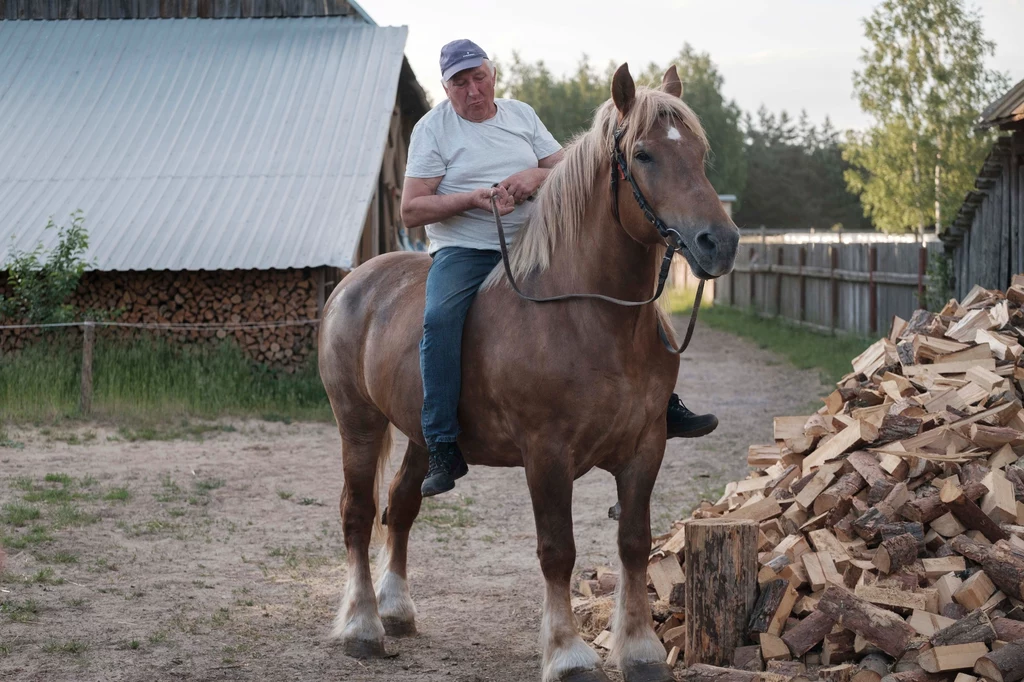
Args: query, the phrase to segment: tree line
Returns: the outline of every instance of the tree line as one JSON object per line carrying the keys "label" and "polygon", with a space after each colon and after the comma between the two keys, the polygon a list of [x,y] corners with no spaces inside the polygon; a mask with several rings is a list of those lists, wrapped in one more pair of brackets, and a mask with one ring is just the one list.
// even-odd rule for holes
{"label": "tree line", "polygon": [[[734,218],[739,226],[796,229],[879,229],[891,232],[923,231],[947,225],[969,189],[991,143],[991,134],[974,131],[973,124],[982,108],[1007,89],[1007,77],[984,67],[985,58],[994,53],[994,44],[984,39],[979,15],[961,0],[884,0],[863,23],[869,46],[862,52],[860,69],[853,74],[852,89],[873,123],[867,130],[841,132],[827,119],[813,123],[804,112],[743,111],[721,93],[724,79],[710,55],[685,44],[673,61],[684,84],[683,100],[702,118],[712,150],[707,163],[707,176],[718,193],[737,195]],[[607,99],[615,63],[600,69],[584,54],[572,74],[555,75],[543,61],[529,62],[514,53],[508,61],[498,60],[498,94],[530,103],[555,137],[564,144],[589,127],[596,108]],[[655,86],[669,65],[650,63],[641,72],[636,82]]]}

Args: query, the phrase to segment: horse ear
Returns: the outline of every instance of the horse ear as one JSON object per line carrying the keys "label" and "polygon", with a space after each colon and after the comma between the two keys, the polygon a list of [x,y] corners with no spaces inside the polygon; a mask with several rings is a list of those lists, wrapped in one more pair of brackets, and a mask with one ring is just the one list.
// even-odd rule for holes
{"label": "horse ear", "polygon": [[627,63],[623,63],[616,71],[613,77],[611,91],[612,98],[616,107],[622,116],[626,116],[633,104],[635,97],[635,84],[631,75],[630,75]]}
{"label": "horse ear", "polygon": [[682,84],[677,72],[676,66],[673,64],[668,69],[663,76],[661,88],[664,92],[676,97],[681,98],[683,89]]}

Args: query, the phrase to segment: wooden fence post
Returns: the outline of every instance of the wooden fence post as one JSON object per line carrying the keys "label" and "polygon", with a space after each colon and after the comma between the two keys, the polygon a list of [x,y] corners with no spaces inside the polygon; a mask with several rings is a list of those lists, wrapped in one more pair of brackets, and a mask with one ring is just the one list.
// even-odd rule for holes
{"label": "wooden fence post", "polygon": [[730,667],[734,650],[743,643],[749,615],[755,605],[757,585],[757,548],[758,526],[753,520],[703,519],[687,522],[684,561],[686,568],[685,599],[687,611],[685,625],[685,665],[704,664]]}
{"label": "wooden fence post", "polygon": [[95,329],[94,321],[85,321],[83,325],[83,345],[80,390],[80,410],[83,415],[91,413],[91,407],[93,388],[93,353]]}
{"label": "wooden fence post", "polygon": [[877,331],[877,288],[875,280],[875,272],[877,268],[877,252],[875,244],[868,244],[868,273],[869,319],[869,331],[873,339]]}
{"label": "wooden fence post", "polygon": [[776,244],[776,256],[775,260],[777,267],[775,280],[776,290],[775,312],[778,317],[782,316],[782,276],[781,266],[783,265],[784,249],[783,244]]}
{"label": "wooden fence post", "polygon": [[918,254],[918,307],[922,309],[926,308],[925,299],[925,291],[924,278],[927,267],[927,248],[922,240]]}
{"label": "wooden fence post", "polygon": [[752,247],[749,250],[749,278],[750,300],[749,304],[751,308],[758,310],[757,303],[757,278],[756,249]]}
{"label": "wooden fence post", "polygon": [[830,265],[830,272],[829,276],[830,282],[831,303],[830,308],[830,330],[834,334],[838,325],[839,289],[839,282],[836,276],[836,271],[838,268],[838,249],[833,245],[829,245]]}
{"label": "wooden fence post", "polygon": [[801,245],[799,251],[799,289],[800,301],[799,320],[802,322],[806,321],[806,309],[807,305],[806,296],[806,276],[804,272],[807,262],[807,250],[805,245]]}

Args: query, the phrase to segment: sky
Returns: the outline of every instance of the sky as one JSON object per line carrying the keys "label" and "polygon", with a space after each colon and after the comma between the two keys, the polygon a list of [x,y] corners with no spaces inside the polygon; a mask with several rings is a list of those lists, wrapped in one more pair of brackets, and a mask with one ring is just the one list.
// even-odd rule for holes
{"label": "sky", "polygon": [[[861,22],[881,0],[517,0],[509,4],[472,0],[357,0],[379,25],[408,25],[407,55],[418,79],[436,103],[444,98],[437,61],[441,45],[456,38],[470,38],[495,58],[508,59],[515,50],[527,61],[543,60],[554,73],[570,73],[584,53],[601,69],[610,61],[628,62],[635,74],[650,62],[667,63],[686,42],[710,54],[724,78],[723,95],[736,101],[744,111],[755,112],[762,104],[772,111],[788,110],[793,116],[805,109],[813,121],[820,122],[827,114],[838,129],[862,128],[870,124],[852,95],[852,72],[858,68],[861,52],[867,45]],[[982,13],[985,36],[996,43],[996,53],[988,65],[1009,75],[1012,83],[1024,79],[1024,0],[967,0]]]}

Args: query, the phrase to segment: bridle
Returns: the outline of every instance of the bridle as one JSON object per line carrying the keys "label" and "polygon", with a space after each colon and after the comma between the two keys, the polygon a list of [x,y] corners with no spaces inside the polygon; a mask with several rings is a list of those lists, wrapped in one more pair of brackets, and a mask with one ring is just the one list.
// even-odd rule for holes
{"label": "bridle", "polygon": [[[674,254],[685,248],[679,231],[669,227],[655,214],[630,171],[620,147],[620,141],[625,129],[619,125],[614,132],[611,165],[611,181],[612,213],[621,226],[618,204],[618,177],[620,173],[630,184],[634,198],[647,220],[652,223],[662,238],[666,241],[667,249],[661,263],[656,291],[652,297],[643,301],[628,301],[600,294],[584,293],[575,293],[544,297],[534,297],[526,294],[519,288],[511,269],[503,227],[495,196],[491,196],[491,207],[499,238],[499,243],[505,274],[513,290],[523,299],[537,303],[545,303],[577,299],[595,299],[626,307],[639,307],[654,302],[662,295]],[[703,294],[705,279],[700,279],[685,336],[680,348],[676,349],[669,339],[659,320],[658,331],[662,342],[669,351],[675,354],[682,354],[690,344]]]}

